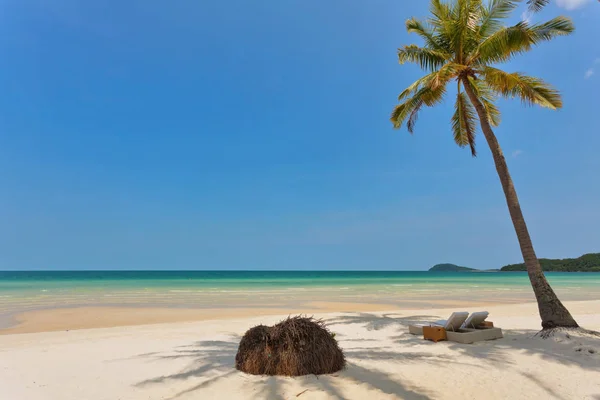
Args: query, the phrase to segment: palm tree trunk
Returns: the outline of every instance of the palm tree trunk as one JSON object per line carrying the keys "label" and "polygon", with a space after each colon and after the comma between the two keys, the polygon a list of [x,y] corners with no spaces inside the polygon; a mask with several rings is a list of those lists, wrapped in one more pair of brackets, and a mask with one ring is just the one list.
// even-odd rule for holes
{"label": "palm tree trunk", "polygon": [[465,90],[478,114],[482,130],[492,153],[498,175],[500,179],[510,214],[518,239],[525,264],[537,301],[543,329],[550,329],[558,327],[578,327],[577,323],[566,308],[560,301],[547,281],[535,252],[513,183],[503,153],[496,137],[491,127],[484,107],[474,92],[466,76],[462,80]]}

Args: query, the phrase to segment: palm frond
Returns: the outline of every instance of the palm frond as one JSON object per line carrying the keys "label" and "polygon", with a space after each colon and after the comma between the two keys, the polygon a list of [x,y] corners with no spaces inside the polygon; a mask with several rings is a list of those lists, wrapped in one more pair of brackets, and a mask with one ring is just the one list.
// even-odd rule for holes
{"label": "palm frond", "polygon": [[407,123],[407,129],[410,133],[414,133],[414,128],[416,124],[418,117],[418,115],[424,103],[422,100],[419,100],[409,116]]}
{"label": "palm frond", "polygon": [[416,96],[414,96],[402,103],[395,106],[391,114],[390,119],[396,129],[400,129],[408,117],[416,110],[418,111],[422,106],[422,102],[420,98]]}
{"label": "palm frond", "polygon": [[487,6],[482,6],[482,18],[479,27],[479,32],[480,37],[486,37],[498,31],[503,26],[502,21],[508,19],[517,6],[517,1],[505,0],[490,0]]}
{"label": "palm frond", "polygon": [[544,41],[548,41],[558,36],[568,35],[574,31],[574,27],[572,22],[569,18],[561,16],[553,19],[544,23],[531,26],[526,22],[522,21],[513,26],[499,29],[480,43],[468,61],[484,64],[504,62],[509,60],[516,55],[531,50],[532,47]]}
{"label": "palm frond", "polygon": [[470,102],[465,93],[460,91],[460,83],[455,106],[455,111],[452,117],[452,128],[455,142],[461,147],[470,146],[472,156],[476,156],[475,142],[476,124],[477,119],[475,110],[473,106]]}
{"label": "palm frond", "polygon": [[418,92],[421,88],[429,85],[431,81],[438,72],[439,71],[435,71],[426,75],[414,82],[403,91],[398,97],[398,102]]}
{"label": "palm frond", "polygon": [[507,98],[520,98],[525,104],[534,105],[534,104],[551,109],[557,109],[562,107],[562,100],[559,92],[541,79],[524,75],[519,73],[508,73],[499,69],[491,67],[486,67],[482,69],[482,74],[488,87],[495,92]]}
{"label": "palm frond", "polygon": [[433,26],[439,31],[440,31],[444,28],[448,27],[448,22],[451,21],[452,8],[449,4],[443,1],[439,0],[431,0],[430,5],[430,12],[432,17],[427,20]]}
{"label": "palm frond", "polygon": [[450,44],[453,50],[455,61],[462,63],[465,58],[465,55],[469,53],[469,49],[475,41],[474,33],[478,30],[477,24],[480,18],[480,10],[481,0],[454,0],[451,14],[451,30],[448,31],[450,40]]}
{"label": "palm frond", "polygon": [[488,120],[492,126],[499,126],[501,119],[501,114],[499,110],[495,104],[497,97],[495,93],[490,89],[484,81],[480,79],[476,79],[469,77],[469,81],[473,90],[482,103],[485,109]]}
{"label": "palm frond", "polygon": [[425,47],[436,51],[440,53],[446,53],[446,56],[451,56],[446,52],[447,50],[441,42],[440,43],[439,37],[436,37],[431,26],[427,23],[425,23],[413,17],[407,20],[405,24],[408,33],[414,33],[420,36],[425,42]]}
{"label": "palm frond", "polygon": [[527,2],[529,6],[529,9],[533,12],[538,12],[551,2],[549,1],[551,0],[528,0]]}
{"label": "palm frond", "polygon": [[442,67],[432,76],[432,80],[431,84],[432,88],[439,86],[445,85],[452,79],[458,76],[465,68],[464,66],[453,62],[449,62]]}
{"label": "palm frond", "polygon": [[398,55],[399,63],[402,64],[409,62],[415,63],[420,65],[422,69],[433,71],[441,67],[446,61],[446,56],[442,53],[424,47],[420,47],[416,45],[408,45],[398,49]]}
{"label": "palm frond", "polygon": [[575,28],[571,19],[564,16],[558,16],[544,23],[532,25],[528,30],[533,40],[536,44],[542,41],[548,41],[558,36],[565,36],[574,32]]}
{"label": "palm frond", "polygon": [[446,91],[445,85],[444,85],[432,88],[428,86],[420,88],[412,97],[408,98],[403,102],[396,106],[392,112],[390,119],[394,126],[394,128],[401,128],[404,122],[408,119],[407,125],[409,132],[413,132],[415,124],[417,120],[419,112],[423,106],[431,107],[442,101]]}
{"label": "palm frond", "polygon": [[520,22],[514,26],[501,28],[481,42],[470,57],[467,63],[475,63],[482,64],[503,62],[508,60],[515,55],[526,51],[530,49],[532,44],[532,39],[527,30],[526,22]]}
{"label": "palm frond", "polygon": [[439,69],[420,78],[404,90],[398,97],[399,101],[404,99],[418,92],[421,88],[428,87],[434,89],[440,86],[445,85],[452,79],[460,74],[460,72],[464,70],[464,67],[455,63],[447,63]]}

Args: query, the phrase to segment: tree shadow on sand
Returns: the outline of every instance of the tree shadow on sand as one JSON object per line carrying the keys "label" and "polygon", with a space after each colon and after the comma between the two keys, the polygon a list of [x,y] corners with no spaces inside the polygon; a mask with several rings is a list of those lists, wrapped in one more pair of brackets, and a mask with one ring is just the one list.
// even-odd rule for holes
{"label": "tree shadow on sand", "polygon": [[[348,363],[345,370],[333,375],[292,378],[255,376],[243,374],[235,369],[235,356],[241,336],[231,336],[228,340],[216,341],[199,341],[183,346],[179,346],[168,352],[142,354],[137,356],[154,361],[179,359],[190,360],[184,368],[177,372],[147,379],[136,384],[140,389],[157,385],[168,385],[174,382],[190,385],[167,399],[174,399],[196,392],[193,396],[201,396],[201,390],[236,376],[243,376],[244,393],[248,393],[248,398],[280,399],[293,398],[299,393],[289,384],[293,383],[308,391],[326,392],[329,397],[342,399],[352,397],[352,387],[356,385],[365,386],[379,392],[394,395],[404,399],[423,400],[434,398],[436,394],[400,376],[403,368],[394,368],[398,373],[393,375],[380,369],[382,363],[400,364],[407,369],[416,362],[444,368],[449,365],[488,369],[491,364],[498,368],[515,367],[515,362],[505,350],[512,349],[521,353],[533,355],[567,365],[594,370],[600,370],[600,361],[597,354],[582,354],[592,347],[568,341],[561,342],[551,339],[534,338],[536,331],[505,331],[505,338],[494,341],[480,342],[468,345],[449,342],[436,343],[424,341],[422,337],[408,334],[408,325],[436,320],[437,316],[424,315],[406,316],[390,313],[380,315],[367,313],[359,313],[340,316],[325,321],[334,332],[337,325],[357,324],[368,331],[387,329],[393,346],[382,347],[380,340],[368,337],[348,338],[341,333],[336,336],[347,357]],[[546,392],[550,398],[562,400],[543,380],[531,373],[522,372],[523,376]],[[448,346],[453,354],[442,353],[437,346]]]}
{"label": "tree shadow on sand", "polygon": [[[386,361],[398,363],[410,363],[413,359],[433,365],[463,365],[478,368],[488,368],[489,364],[501,369],[516,367],[512,354],[517,353],[539,357],[548,361],[592,371],[600,370],[600,341],[596,336],[564,333],[553,338],[541,339],[535,330],[504,330],[504,339],[466,344],[451,342],[435,343],[423,340],[421,336],[408,334],[408,325],[435,320],[439,317],[422,315],[403,317],[396,317],[397,314],[376,314],[363,313],[331,319],[329,325],[350,324],[357,324],[368,330],[389,329],[397,333],[387,337],[395,343],[393,347],[384,349],[378,348],[351,348],[345,351],[349,358],[360,360]],[[543,378],[529,372],[521,372],[521,375],[547,393],[548,398],[564,400]],[[455,354],[443,356],[434,346],[448,346]],[[417,351],[410,351],[413,346],[418,346]],[[345,337],[341,337],[339,342],[343,345]],[[366,346],[371,344],[368,340]]]}
{"label": "tree shadow on sand", "polygon": [[[145,380],[137,383],[135,387],[147,387],[160,384],[168,384],[172,382],[192,382],[202,380],[198,383],[193,384],[187,388],[176,393],[167,399],[175,399],[191,393],[199,391],[240,373],[235,368],[235,358],[240,338],[239,336],[232,336],[230,341],[198,341],[191,344],[176,347],[172,352],[158,353],[148,353],[135,356],[157,360],[189,359],[188,365],[182,370],[176,373],[164,375]],[[263,378],[258,383],[258,390],[253,394],[258,398],[265,398],[277,400],[285,399],[280,393],[282,389],[276,378]]]}
{"label": "tree shadow on sand", "polygon": [[[409,362],[420,357],[429,358],[430,362],[448,363],[447,359],[416,353],[400,355],[383,350],[364,348],[349,349],[346,353],[348,360],[347,369],[336,374],[325,376],[310,376],[295,378],[255,376],[243,374],[235,369],[235,358],[240,338],[239,336],[232,336],[230,340],[216,341],[200,341],[187,345],[177,347],[170,352],[160,353],[147,353],[136,356],[154,361],[181,359],[189,360],[188,365],[180,371],[144,380],[134,386],[141,388],[152,387],[156,385],[167,385],[173,382],[191,382],[188,387],[166,399],[176,399],[194,392],[198,392],[215,384],[239,374],[245,377],[245,385],[251,385],[246,392],[250,398],[259,398],[279,400],[285,398],[286,386],[290,383],[290,379],[296,379],[296,383],[308,391],[318,391],[325,392],[332,398],[347,398],[343,393],[348,384],[360,384],[369,386],[377,391],[398,396],[405,399],[426,400],[431,398],[427,391],[378,369],[360,363],[364,360],[387,360],[394,358],[396,362]],[[287,398],[293,398],[299,393],[287,393]]]}
{"label": "tree shadow on sand", "polygon": [[200,390],[224,379],[236,372],[229,367],[234,361],[235,354],[237,347],[233,341],[201,341],[189,345],[179,346],[171,352],[163,353],[147,353],[136,356],[156,360],[189,359],[189,363],[184,369],[179,372],[152,378],[140,382],[135,385],[138,387],[145,387],[158,384],[165,384],[176,381],[184,381],[196,379],[201,379],[203,381],[173,395],[170,399],[174,399],[195,391]]}
{"label": "tree shadow on sand", "polygon": [[[535,335],[539,332],[533,330],[503,330],[504,338],[499,340],[479,342],[467,345],[453,342],[444,342],[444,345],[448,346],[453,350],[466,356],[483,359],[489,363],[512,364],[503,351],[507,348],[514,349],[526,354],[535,355],[547,360],[567,365],[579,366],[584,369],[600,370],[600,339],[592,335],[581,335],[565,333],[554,338],[543,339]],[[393,313],[383,314],[359,313],[351,315],[333,318],[325,322],[331,327],[342,324],[358,324],[369,330],[377,330],[395,327],[398,334],[390,337],[401,348],[412,346],[436,346],[437,344],[422,340],[421,336],[408,334],[408,325],[417,324],[437,320],[439,316],[424,315],[406,316],[402,317]],[[340,342],[357,340],[362,342],[362,339],[346,339],[341,335]],[[389,355],[393,357],[407,353],[403,352]],[[360,356],[368,358],[370,353],[366,352]]]}
{"label": "tree shadow on sand", "polygon": [[[389,395],[393,395],[406,400],[428,400],[432,399],[433,394],[421,387],[402,381],[398,378],[376,368],[369,368],[359,365],[354,362],[348,362],[347,369],[336,374],[319,376],[302,384],[307,386],[307,391],[327,393],[329,397],[336,399],[346,399],[350,397],[344,393],[354,391],[353,385],[366,385],[371,389],[375,389],[377,393],[383,393]],[[351,398],[358,398],[356,395]],[[376,396],[378,394],[370,394]]]}
{"label": "tree shadow on sand", "polygon": [[401,314],[393,313],[376,314],[368,313],[357,313],[349,315],[344,315],[324,320],[329,327],[346,324],[359,324],[364,326],[368,331],[385,329],[389,327],[406,328],[410,325],[428,322],[438,320],[438,316],[427,315],[401,316]]}
{"label": "tree shadow on sand", "polygon": [[562,338],[553,338],[543,339],[536,335],[538,331],[532,330],[505,330],[503,339],[485,342],[480,342],[469,345],[463,345],[458,343],[448,342],[448,346],[459,353],[484,360],[489,363],[505,364],[512,363],[506,357],[505,349],[517,350],[520,354],[534,355],[548,361],[556,362],[568,366],[574,366],[589,370],[600,370],[600,356],[598,352],[600,344],[600,340],[594,337],[576,336],[572,335]]}

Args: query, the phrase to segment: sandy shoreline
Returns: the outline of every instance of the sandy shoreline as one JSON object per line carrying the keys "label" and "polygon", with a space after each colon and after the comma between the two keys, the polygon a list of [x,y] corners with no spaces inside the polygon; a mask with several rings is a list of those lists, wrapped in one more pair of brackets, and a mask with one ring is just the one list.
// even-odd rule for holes
{"label": "sandy shoreline", "polygon": [[[481,300],[471,301],[453,299],[445,301],[436,300],[429,303],[427,307],[423,307],[423,300],[402,300],[402,307],[387,303],[367,303],[324,301],[300,302],[296,307],[278,306],[267,307],[263,306],[208,308],[183,308],[150,306],[146,307],[130,307],[126,306],[118,307],[96,306],[52,308],[35,310],[12,314],[4,317],[0,325],[0,335],[101,328],[143,325],[166,323],[199,321],[221,319],[229,319],[270,315],[303,314],[310,315],[337,312],[356,312],[387,311],[400,309],[407,310],[418,310],[451,307],[488,307],[498,305],[494,302]],[[512,299],[511,303],[519,303],[520,299]]]}
{"label": "sandy shoreline", "polygon": [[130,326],[226,319],[289,314],[312,314],[337,311],[358,311],[356,312],[390,310],[396,308],[389,305],[381,304],[329,303],[321,303],[315,302],[301,308],[265,307],[231,308],[195,308],[143,307],[81,307],[59,308],[29,311],[12,315],[12,326],[0,330],[0,335],[23,333],[31,333]]}
{"label": "sandy shoreline", "polygon": [[[0,398],[10,400],[85,400],[246,399],[297,399],[301,399],[475,399],[485,394],[485,399],[598,399],[600,394],[600,339],[575,336],[568,339],[563,335],[547,340],[532,337],[539,327],[536,304],[487,306],[491,320],[504,329],[505,339],[468,345],[445,342],[435,344],[406,333],[407,323],[447,316],[454,308],[316,314],[327,321],[348,358],[348,368],[337,374],[319,377],[281,378],[251,376],[240,373],[232,367],[240,336],[250,327],[259,323],[273,324],[287,314],[149,325],[4,335],[0,337]],[[566,303],[583,327],[600,330],[600,300]],[[467,307],[466,311],[477,311],[481,308]]]}

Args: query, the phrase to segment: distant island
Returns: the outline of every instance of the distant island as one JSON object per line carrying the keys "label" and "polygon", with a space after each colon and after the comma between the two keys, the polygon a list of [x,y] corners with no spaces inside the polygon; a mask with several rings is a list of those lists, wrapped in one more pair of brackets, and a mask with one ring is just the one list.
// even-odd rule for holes
{"label": "distant island", "polygon": [[[600,272],[600,253],[590,253],[577,258],[557,259],[550,259],[540,258],[539,260],[542,267],[543,271],[564,272]],[[526,271],[525,263],[513,264],[502,267],[501,271],[505,272],[516,271]]]}
{"label": "distant island", "polygon": [[460,266],[453,264],[448,263],[444,263],[442,264],[438,264],[429,269],[429,271],[434,272],[469,272],[478,271],[478,270],[471,268]]}
{"label": "distant island", "polygon": [[[600,272],[600,253],[589,253],[573,259],[569,258],[565,259],[551,259],[539,258],[543,271],[554,272]],[[524,263],[507,265],[500,269],[482,270],[460,266],[449,263],[436,264],[428,270],[431,272],[503,272],[526,271],[526,267]]]}

